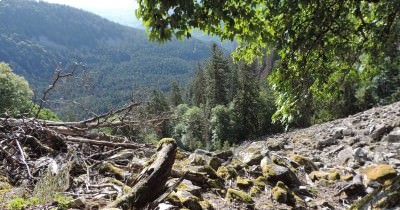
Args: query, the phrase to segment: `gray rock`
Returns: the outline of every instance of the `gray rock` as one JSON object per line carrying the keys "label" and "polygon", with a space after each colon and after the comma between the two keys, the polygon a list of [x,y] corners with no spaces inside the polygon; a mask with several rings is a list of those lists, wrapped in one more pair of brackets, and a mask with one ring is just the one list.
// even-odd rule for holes
{"label": "gray rock", "polygon": [[353,149],[351,147],[347,147],[339,152],[337,156],[337,164],[342,165],[343,165],[347,166],[349,162],[353,162],[354,160]]}
{"label": "gray rock", "polygon": [[383,124],[379,124],[381,125],[378,125],[371,127],[370,132],[370,134],[372,138],[375,142],[380,140],[384,134],[389,132],[391,129],[391,127],[387,125]]}
{"label": "gray rock", "polygon": [[322,149],[328,146],[334,145],[338,143],[337,139],[332,137],[326,137],[328,138],[318,139],[317,140],[317,141],[314,146],[314,148],[322,150],[320,149]]}
{"label": "gray rock", "polygon": [[387,141],[392,143],[397,142],[395,143],[399,142],[400,144],[400,128],[398,128],[394,130],[389,133],[387,137]]}

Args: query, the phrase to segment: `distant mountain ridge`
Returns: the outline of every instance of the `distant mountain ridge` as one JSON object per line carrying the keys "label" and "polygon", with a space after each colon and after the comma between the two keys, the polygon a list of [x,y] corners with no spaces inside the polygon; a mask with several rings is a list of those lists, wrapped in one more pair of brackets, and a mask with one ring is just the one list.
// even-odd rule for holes
{"label": "distant mountain ridge", "polygon": [[[1,0],[0,5],[0,60],[9,63],[16,73],[24,76],[34,89],[43,89],[51,78],[53,71],[60,62],[64,65],[77,61],[85,63],[92,74],[91,82],[95,87],[89,96],[83,94],[82,90],[72,90],[53,97],[68,99],[83,99],[79,102],[86,107],[90,107],[97,112],[106,111],[109,107],[122,104],[128,100],[133,87],[157,87],[166,90],[172,80],[186,81],[193,72],[197,63],[207,58],[209,54],[209,45],[195,39],[181,41],[176,40],[160,45],[149,41],[144,31],[117,24],[101,17],[85,11],[66,6],[28,0]],[[58,107],[60,114],[65,115],[65,106]],[[67,108],[68,112],[73,112]]]}

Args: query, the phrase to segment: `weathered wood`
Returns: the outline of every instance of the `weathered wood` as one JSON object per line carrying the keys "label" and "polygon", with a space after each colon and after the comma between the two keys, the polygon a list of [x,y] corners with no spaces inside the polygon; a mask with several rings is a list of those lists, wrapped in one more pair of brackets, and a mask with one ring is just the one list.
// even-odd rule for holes
{"label": "weathered wood", "polygon": [[129,209],[142,208],[159,197],[163,193],[165,192],[165,185],[171,173],[172,167],[174,163],[175,159],[177,146],[175,141],[172,139],[164,139],[160,141],[160,145],[157,152],[155,161],[148,167],[144,169],[133,183],[132,190],[127,194],[121,197],[116,199],[114,202],[107,206],[107,208],[111,208],[116,207],[124,209]]}
{"label": "weathered wood", "polygon": [[116,148],[117,147],[121,147],[129,149],[135,149],[144,148],[148,145],[144,144],[125,143],[112,142],[106,141],[101,141],[93,140],[85,138],[75,137],[74,137],[69,136],[64,138],[65,141],[69,142],[84,143],[92,145],[104,146]]}

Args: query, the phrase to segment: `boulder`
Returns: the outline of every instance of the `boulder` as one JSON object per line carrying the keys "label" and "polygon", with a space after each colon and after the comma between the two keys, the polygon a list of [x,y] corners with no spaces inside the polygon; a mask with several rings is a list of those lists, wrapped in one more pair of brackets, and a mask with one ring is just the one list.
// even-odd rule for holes
{"label": "boulder", "polygon": [[300,182],[294,173],[289,169],[283,166],[278,165],[274,164],[265,164],[266,161],[262,161],[261,166],[263,173],[267,180],[271,182],[276,183],[280,181],[284,182],[286,185],[291,186],[295,186],[299,185]]}
{"label": "boulder", "polygon": [[380,125],[376,125],[370,128],[370,135],[373,141],[374,142],[379,141],[385,133],[388,133],[392,128],[393,127],[383,124],[378,124]]}
{"label": "boulder", "polygon": [[279,180],[274,188],[272,188],[272,195],[273,199],[280,203],[284,203],[290,205],[294,205],[295,201],[294,197],[289,189],[283,182],[280,181]]}
{"label": "boulder", "polygon": [[309,159],[303,156],[299,155],[293,155],[289,158],[291,158],[291,160],[295,162],[299,165],[304,167],[304,169],[307,173],[311,173],[313,171],[317,171],[318,169],[318,167]]}
{"label": "boulder", "polygon": [[245,192],[243,191],[230,188],[227,191],[226,195],[226,199],[230,201],[232,201],[237,200],[237,201],[249,204],[255,203],[254,202],[251,196]]}
{"label": "boulder", "polygon": [[235,178],[237,175],[237,173],[235,169],[231,167],[221,166],[220,166],[217,171],[218,172],[216,172],[218,176],[226,180],[228,179]]}
{"label": "boulder", "polygon": [[186,191],[178,191],[174,194],[179,198],[180,203],[185,207],[192,210],[202,210],[202,206],[200,204],[200,199],[197,197]]}
{"label": "boulder", "polygon": [[389,180],[397,176],[397,171],[390,165],[376,165],[374,166],[370,166],[360,169],[360,172],[365,175],[366,179],[366,184],[368,185],[369,182],[378,182],[382,184],[385,183],[386,180]]}
{"label": "boulder", "polygon": [[215,152],[217,153],[214,156],[218,158],[222,159],[226,161],[233,157],[233,153],[232,150],[226,150],[224,151]]}
{"label": "boulder", "polygon": [[248,189],[251,185],[252,187],[252,183],[250,179],[246,179],[239,176],[237,176],[236,181],[237,188],[238,186],[241,189]]}
{"label": "boulder", "polygon": [[390,132],[387,136],[386,140],[391,143],[400,142],[400,128],[396,128],[396,129]]}

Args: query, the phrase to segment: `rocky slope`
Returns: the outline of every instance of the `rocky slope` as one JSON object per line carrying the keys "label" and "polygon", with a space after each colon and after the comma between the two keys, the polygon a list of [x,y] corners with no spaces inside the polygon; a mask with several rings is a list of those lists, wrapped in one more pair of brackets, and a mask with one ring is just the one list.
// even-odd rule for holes
{"label": "rocky slope", "polygon": [[[215,170],[221,187],[217,187],[200,194],[203,199],[208,201],[217,209],[253,208],[258,209],[309,209],[347,209],[352,207],[356,209],[379,208],[400,208],[400,178],[398,174],[400,170],[400,102],[391,105],[376,108],[341,119],[326,123],[265,138],[255,142],[247,142],[238,147],[233,149],[233,155],[226,157],[228,161],[216,157],[230,153],[208,153],[201,151],[197,151],[182,162],[176,164],[183,164],[186,169],[207,163]],[[358,200],[363,197],[362,203]]]}
{"label": "rocky slope", "polygon": [[[213,152],[198,150],[192,153],[178,150],[176,154],[167,186],[171,190],[157,205],[157,209],[343,209],[400,209],[400,102],[376,108],[342,119],[261,139],[251,142],[246,142],[232,150]],[[81,209],[94,209],[103,208],[118,197],[131,192],[132,183],[136,182],[135,174],[152,173],[147,167],[155,158],[156,149],[150,147],[132,146],[128,149],[116,148],[112,150],[104,146],[81,145],[76,143],[67,143],[68,150],[44,156],[44,152],[35,155],[27,150],[26,164],[31,166],[35,165],[31,173],[36,178],[27,183],[24,179],[30,179],[26,174],[19,172],[27,166],[22,165],[14,171],[8,170],[14,166],[9,164],[6,153],[0,153],[0,159],[4,164],[0,168],[0,193],[2,200],[0,206],[10,207],[9,202],[16,195],[41,197],[45,194],[62,191],[71,198],[67,203],[70,208]],[[59,199],[45,207],[61,206]],[[27,204],[31,208],[38,208],[39,205]],[[58,172],[53,172],[54,168],[58,168]],[[55,184],[53,180],[62,180]],[[0,131],[6,127],[0,127]]]}

